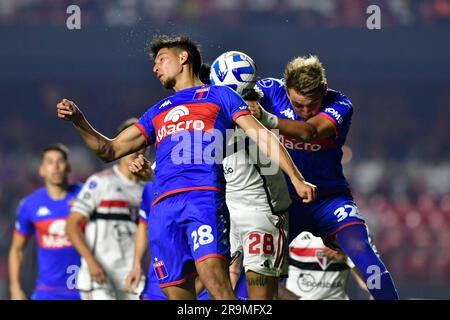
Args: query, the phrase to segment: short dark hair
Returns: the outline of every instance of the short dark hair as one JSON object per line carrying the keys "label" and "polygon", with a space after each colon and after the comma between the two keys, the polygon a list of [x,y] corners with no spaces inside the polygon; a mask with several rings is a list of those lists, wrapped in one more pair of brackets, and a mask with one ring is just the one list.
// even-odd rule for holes
{"label": "short dark hair", "polygon": [[122,123],[121,123],[117,129],[118,134],[119,133],[123,131],[127,128],[133,125],[138,122],[138,119],[134,117],[130,118],[129,118]]}
{"label": "short dark hair", "polygon": [[203,63],[202,64],[199,70],[199,75],[198,75],[201,82],[205,84],[211,84],[210,77],[211,67],[209,64]]}
{"label": "short dark hair", "polygon": [[41,163],[46,153],[50,151],[57,151],[61,153],[66,161],[68,160],[69,150],[64,144],[59,143],[57,144],[51,145],[44,148],[41,152],[40,157],[40,159]]}
{"label": "short dark hair", "polygon": [[193,71],[196,76],[198,76],[200,68],[202,64],[202,60],[200,52],[200,45],[194,41],[187,35],[173,36],[172,37],[165,35],[156,35],[150,43],[150,52],[153,59],[155,59],[159,51],[163,48],[175,48],[187,51],[189,57],[189,61],[192,65]]}

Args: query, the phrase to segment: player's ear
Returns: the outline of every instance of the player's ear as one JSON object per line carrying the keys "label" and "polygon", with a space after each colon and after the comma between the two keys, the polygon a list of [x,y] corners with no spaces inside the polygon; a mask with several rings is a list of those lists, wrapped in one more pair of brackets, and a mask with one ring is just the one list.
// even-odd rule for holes
{"label": "player's ear", "polygon": [[67,166],[67,170],[66,168],[67,174],[68,174],[72,172],[72,168],[70,164],[68,162]]}
{"label": "player's ear", "polygon": [[181,52],[180,50],[179,57],[181,64],[184,64],[188,62],[189,60],[189,55],[187,51],[183,50]]}

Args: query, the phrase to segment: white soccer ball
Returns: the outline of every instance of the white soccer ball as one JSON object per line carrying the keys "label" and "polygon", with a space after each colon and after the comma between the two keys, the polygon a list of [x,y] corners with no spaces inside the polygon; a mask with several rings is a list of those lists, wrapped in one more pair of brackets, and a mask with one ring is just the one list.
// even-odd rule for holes
{"label": "white soccer ball", "polygon": [[237,92],[239,95],[244,96],[248,90],[253,89],[254,86],[257,80],[256,66],[253,60],[246,54],[238,51],[229,51],[220,55],[211,65],[210,78],[211,84],[216,85],[224,85],[228,86]]}

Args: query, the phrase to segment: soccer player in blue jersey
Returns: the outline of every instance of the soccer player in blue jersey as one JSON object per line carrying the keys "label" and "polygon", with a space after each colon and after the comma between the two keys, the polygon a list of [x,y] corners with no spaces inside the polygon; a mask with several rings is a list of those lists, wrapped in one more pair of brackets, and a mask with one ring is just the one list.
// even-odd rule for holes
{"label": "soccer player in blue jersey", "polygon": [[[138,229],[135,235],[135,242],[134,259],[132,269],[126,278],[125,285],[129,293],[140,294],[140,300],[167,300],[166,296],[160,288],[156,270],[150,264],[145,280],[145,285],[141,292],[138,292],[142,271],[141,263],[147,251],[148,245],[148,217],[149,219],[153,193],[153,182],[148,182],[145,186],[142,195],[141,207],[139,213],[139,220]],[[201,291],[198,296],[197,299],[202,300],[211,300],[206,290],[201,290],[202,285],[198,282],[197,285],[196,292]],[[143,158],[142,161],[146,161]],[[136,164],[133,163],[132,166]]]}
{"label": "soccer player in blue jersey", "polygon": [[68,175],[70,171],[67,148],[62,145],[54,145],[44,149],[41,155],[39,173],[45,182],[45,186],[40,188],[30,195],[23,199],[19,206],[16,220],[15,229],[9,254],[9,274],[11,299],[20,300],[27,298],[20,285],[20,272],[23,260],[23,253],[30,238],[34,235],[37,243],[38,253],[38,274],[32,299],[39,300],[80,300],[79,292],[75,288],[75,277],[80,264],[80,256],[69,240],[65,232],[66,219],[69,214],[71,201],[75,199],[81,188],[80,184],[68,185]]}
{"label": "soccer player in blue jersey", "polygon": [[353,110],[352,102],[342,93],[328,88],[325,71],[317,56],[295,58],[289,62],[284,73],[284,79],[265,78],[257,82],[255,89],[259,95],[259,101],[247,101],[254,114],[266,127],[279,130],[281,141],[288,150],[296,165],[303,173],[306,179],[318,187],[318,199],[313,203],[304,203],[296,196],[292,185],[288,182],[293,201],[290,211],[290,224],[289,235],[292,240],[302,231],[308,231],[322,238],[325,244],[332,247],[337,244],[360,270],[374,299],[398,299],[397,291],[387,269],[373,250],[369,242],[365,222],[361,216],[350,191],[349,185],[343,174],[343,169],[341,163],[343,146],[350,127]]}
{"label": "soccer player in blue jersey", "polygon": [[112,140],[96,132],[73,102],[65,99],[57,105],[58,117],[72,122],[89,148],[105,161],[112,161],[138,150],[147,145],[155,144],[157,167],[155,171],[154,199],[149,220],[150,247],[153,257],[153,268],[157,271],[160,286],[169,299],[195,299],[195,277],[197,273],[213,299],[235,299],[228,273],[229,248],[228,239],[228,213],[225,205],[223,167],[213,159],[217,154],[210,148],[213,140],[217,145],[220,137],[225,137],[226,130],[238,125],[259,145],[260,149],[284,170],[299,196],[308,204],[315,199],[315,186],[305,181],[285,149],[274,136],[253,117],[241,97],[228,87],[205,85],[198,79],[198,72],[201,65],[201,57],[198,46],[186,36],[176,37],[156,36],[150,46],[154,64],[153,71],[165,88],[174,90],[175,94],[157,103],[144,114],[136,125],[126,129]]}

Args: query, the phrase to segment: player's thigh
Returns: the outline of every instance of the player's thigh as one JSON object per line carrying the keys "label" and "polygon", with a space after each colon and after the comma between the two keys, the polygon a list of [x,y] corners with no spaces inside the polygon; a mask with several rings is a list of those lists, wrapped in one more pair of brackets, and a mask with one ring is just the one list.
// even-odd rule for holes
{"label": "player's thigh", "polygon": [[195,267],[190,248],[187,242],[184,228],[180,226],[177,220],[178,216],[182,215],[185,209],[184,205],[183,194],[177,194],[161,201],[154,205],[149,215],[148,232],[148,238],[152,259],[150,266],[155,273],[160,287],[162,288],[174,285],[178,285],[184,282],[189,281],[187,279],[196,275]]}
{"label": "player's thigh", "polygon": [[192,256],[197,264],[205,259],[213,257],[229,261],[230,257],[229,236],[229,214],[225,202],[223,194],[213,191],[208,191],[200,190],[198,191],[191,191],[186,193],[186,209],[180,217],[180,224],[185,230]]}
{"label": "player's thigh", "polygon": [[90,291],[81,291],[80,293],[82,301],[83,300],[116,300],[116,296],[114,291],[110,289],[102,288],[98,288]]}
{"label": "player's thigh", "polygon": [[270,277],[277,277],[285,271],[287,264],[288,253],[287,228],[287,213],[273,214],[270,210],[261,208],[261,210],[255,210],[242,213],[240,220],[241,237],[244,251],[243,265],[246,271],[252,271]]}
{"label": "player's thigh", "polygon": [[129,293],[125,291],[118,291],[117,293],[116,291],[117,299],[118,300],[140,300],[140,298],[138,294],[135,294]]}
{"label": "player's thigh", "polygon": [[246,271],[246,278],[248,298],[251,300],[270,300],[277,299],[278,287],[278,277],[271,276],[267,276],[256,272],[250,271]]}
{"label": "player's thigh", "polygon": [[196,298],[195,285],[195,277],[189,277],[183,282],[162,288],[163,291],[169,300],[195,300]]}
{"label": "player's thigh", "polygon": [[322,200],[323,204],[314,212],[315,220],[314,234],[321,237],[327,245],[332,245],[333,240],[337,232],[349,226],[356,224],[361,224],[365,225],[365,221],[361,215],[359,209],[351,197],[347,196],[337,196],[335,197],[330,197]]}

